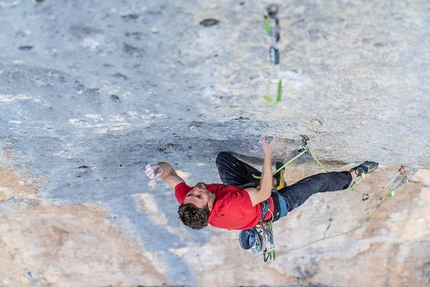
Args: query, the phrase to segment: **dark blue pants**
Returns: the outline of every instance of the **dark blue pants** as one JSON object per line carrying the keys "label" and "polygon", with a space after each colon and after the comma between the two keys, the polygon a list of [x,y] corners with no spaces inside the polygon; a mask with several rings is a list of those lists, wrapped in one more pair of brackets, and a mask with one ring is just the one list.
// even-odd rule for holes
{"label": "dark blue pants", "polygon": [[[338,172],[322,173],[310,176],[303,179],[294,184],[285,187],[278,191],[284,198],[287,204],[288,212],[303,204],[309,197],[318,192],[325,192],[336,191],[346,189],[350,186],[352,179],[351,173],[347,171]],[[261,172],[249,165],[239,160],[227,152],[221,152],[216,159],[216,163],[221,180],[224,184],[236,186],[257,186],[260,184],[260,180],[253,177],[253,175],[260,176]]]}

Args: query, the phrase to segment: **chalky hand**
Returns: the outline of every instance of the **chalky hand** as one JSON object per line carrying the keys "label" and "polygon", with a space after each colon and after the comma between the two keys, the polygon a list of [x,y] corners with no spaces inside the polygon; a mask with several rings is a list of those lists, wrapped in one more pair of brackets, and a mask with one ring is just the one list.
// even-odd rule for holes
{"label": "chalky hand", "polygon": [[151,179],[155,179],[160,176],[163,172],[163,169],[158,165],[153,165],[147,164],[145,168],[145,174]]}

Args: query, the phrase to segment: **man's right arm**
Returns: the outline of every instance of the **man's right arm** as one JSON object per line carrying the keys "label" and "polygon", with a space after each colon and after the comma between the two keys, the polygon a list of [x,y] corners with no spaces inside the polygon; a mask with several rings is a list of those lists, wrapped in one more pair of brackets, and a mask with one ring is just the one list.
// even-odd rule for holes
{"label": "man's right arm", "polygon": [[150,179],[154,179],[158,177],[158,176],[165,181],[166,181],[169,186],[173,189],[175,189],[175,186],[180,183],[185,181],[176,173],[176,172],[171,165],[165,162],[160,162],[156,165],[147,165],[146,168],[146,174]]}

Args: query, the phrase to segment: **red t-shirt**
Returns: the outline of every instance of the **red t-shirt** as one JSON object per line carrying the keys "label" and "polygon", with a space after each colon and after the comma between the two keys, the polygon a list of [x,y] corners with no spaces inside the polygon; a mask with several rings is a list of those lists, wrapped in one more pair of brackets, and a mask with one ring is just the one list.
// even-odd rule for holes
{"label": "red t-shirt", "polygon": [[[220,228],[236,230],[243,230],[253,228],[259,221],[262,213],[260,204],[258,204],[253,207],[249,193],[244,188],[236,186],[230,186],[222,184],[207,184],[208,190],[216,194],[215,202],[209,217],[209,224],[215,227]],[[184,201],[186,194],[194,187],[190,187],[184,182],[175,185],[175,196],[180,204]],[[273,213],[274,206],[272,197],[270,197],[270,209]],[[271,214],[269,211],[265,219],[266,220],[271,219]]]}

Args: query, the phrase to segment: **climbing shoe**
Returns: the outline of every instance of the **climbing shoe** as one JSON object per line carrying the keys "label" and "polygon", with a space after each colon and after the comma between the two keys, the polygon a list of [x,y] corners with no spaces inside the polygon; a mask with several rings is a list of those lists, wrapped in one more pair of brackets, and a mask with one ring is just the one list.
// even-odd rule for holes
{"label": "climbing shoe", "polygon": [[373,171],[378,167],[378,162],[366,161],[365,162],[351,169],[355,172],[355,173],[357,176],[361,176],[363,178],[365,177],[367,173],[369,173]]}
{"label": "climbing shoe", "polygon": [[[287,186],[287,184],[285,181],[285,176],[284,178],[285,172],[285,168],[284,168],[278,172],[273,176],[276,180],[277,181],[276,185],[276,189],[279,190]],[[283,166],[284,164],[281,162],[276,162],[275,166],[277,170]]]}

